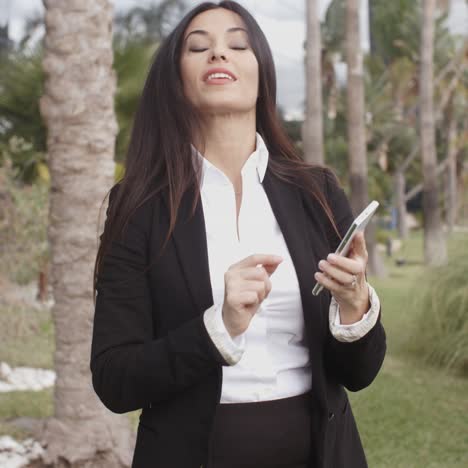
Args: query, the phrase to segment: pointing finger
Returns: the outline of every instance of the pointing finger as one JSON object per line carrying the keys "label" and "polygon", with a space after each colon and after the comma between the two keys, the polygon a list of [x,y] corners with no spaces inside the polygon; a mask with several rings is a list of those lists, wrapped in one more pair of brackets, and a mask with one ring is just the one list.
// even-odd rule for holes
{"label": "pointing finger", "polygon": [[280,256],[271,254],[253,254],[232,265],[228,269],[250,268],[251,267],[262,266],[270,277],[284,259]]}

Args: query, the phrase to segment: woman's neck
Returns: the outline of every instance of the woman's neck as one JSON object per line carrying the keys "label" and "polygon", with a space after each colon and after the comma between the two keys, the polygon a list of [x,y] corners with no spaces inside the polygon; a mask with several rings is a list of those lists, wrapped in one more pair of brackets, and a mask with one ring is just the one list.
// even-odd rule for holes
{"label": "woman's neck", "polygon": [[231,181],[235,186],[238,183],[243,165],[250,155],[255,151],[256,143],[256,125],[255,114],[250,113],[241,117],[237,114],[220,115],[218,114],[208,117],[203,123],[203,130],[206,145],[203,152],[199,141],[193,144],[207,160],[223,172]]}

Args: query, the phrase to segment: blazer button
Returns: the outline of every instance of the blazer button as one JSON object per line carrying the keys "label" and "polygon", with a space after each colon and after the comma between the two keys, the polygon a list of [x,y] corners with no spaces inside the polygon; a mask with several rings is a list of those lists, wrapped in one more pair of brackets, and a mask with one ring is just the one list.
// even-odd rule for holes
{"label": "blazer button", "polygon": [[334,417],[335,416],[333,412],[329,412],[328,417],[328,421],[331,421]]}

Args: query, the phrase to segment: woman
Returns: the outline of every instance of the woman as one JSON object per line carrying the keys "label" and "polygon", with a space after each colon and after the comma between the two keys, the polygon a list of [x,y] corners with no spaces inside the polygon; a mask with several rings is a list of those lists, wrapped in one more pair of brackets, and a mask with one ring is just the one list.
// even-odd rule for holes
{"label": "woman", "polygon": [[[111,189],[106,222],[95,265],[96,298],[91,360],[93,387],[106,407],[119,414],[142,408],[132,467],[192,468],[366,467],[366,460],[344,386],[354,392],[370,385],[382,365],[386,348],[378,296],[366,280],[367,253],[363,236],[357,237],[348,258],[329,258],[353,219],[348,200],[332,170],[304,163],[283,131],[276,112],[276,83],[273,59],[265,37],[252,16],[236,2],[225,1],[218,4],[204,3],[191,10],[162,44],[148,75],[136,117],[123,180]],[[317,280],[325,286],[317,298],[310,293]]]}

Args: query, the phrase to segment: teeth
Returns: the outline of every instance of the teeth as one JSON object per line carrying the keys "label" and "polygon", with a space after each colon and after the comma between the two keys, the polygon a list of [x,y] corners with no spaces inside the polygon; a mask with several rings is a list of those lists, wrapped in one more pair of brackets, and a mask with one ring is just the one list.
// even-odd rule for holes
{"label": "teeth", "polygon": [[215,78],[229,78],[227,79],[233,80],[233,78],[231,76],[224,73],[213,73],[215,74],[210,74],[207,79],[209,80]]}

